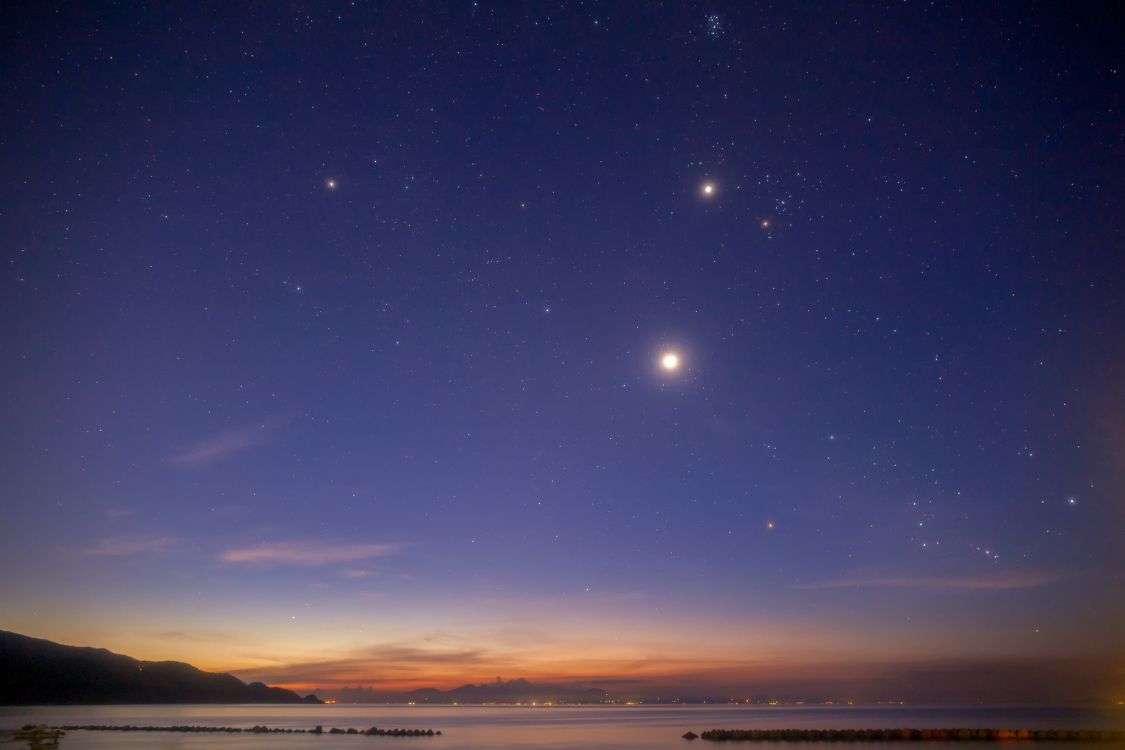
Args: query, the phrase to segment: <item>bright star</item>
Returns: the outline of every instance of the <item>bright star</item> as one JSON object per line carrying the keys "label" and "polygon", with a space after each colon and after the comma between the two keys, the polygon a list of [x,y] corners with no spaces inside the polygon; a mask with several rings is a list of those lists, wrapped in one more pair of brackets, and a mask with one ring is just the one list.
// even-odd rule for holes
{"label": "bright star", "polygon": [[674,352],[668,352],[663,354],[660,361],[663,369],[670,372],[677,370],[680,365],[680,356]]}
{"label": "bright star", "polygon": [[715,194],[717,189],[715,184],[711,182],[707,182],[702,185],[701,190],[702,194],[706,197],[710,197]]}
{"label": "bright star", "polygon": [[327,179],[325,183],[326,187],[330,190],[334,190],[337,186],[337,182],[333,179]]}

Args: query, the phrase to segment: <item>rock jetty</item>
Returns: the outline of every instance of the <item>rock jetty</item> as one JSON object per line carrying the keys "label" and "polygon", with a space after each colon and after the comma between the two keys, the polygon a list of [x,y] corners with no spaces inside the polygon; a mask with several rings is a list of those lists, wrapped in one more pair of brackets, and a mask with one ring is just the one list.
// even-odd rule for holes
{"label": "rock jetty", "polygon": [[382,728],[374,726],[367,729],[345,728],[331,728],[326,731],[321,724],[312,729],[299,728],[271,727],[263,725],[256,725],[252,727],[235,727],[184,725],[161,726],[155,725],[68,725],[53,727],[48,730],[44,727],[34,727],[28,724],[21,731],[39,730],[60,732],[69,731],[153,732],[208,733],[296,734],[342,734],[372,736],[413,737],[429,737],[442,735],[442,731],[430,729]]}
{"label": "rock jetty", "polygon": [[[1009,740],[1087,742],[1125,742],[1125,731],[1103,730],[1082,730],[974,729],[970,728],[926,729],[895,728],[890,729],[714,729],[702,732],[701,739],[715,741],[763,741],[836,742],[859,741],[865,742],[942,741],[992,741]],[[695,739],[694,733],[689,732],[682,736],[686,739]]]}

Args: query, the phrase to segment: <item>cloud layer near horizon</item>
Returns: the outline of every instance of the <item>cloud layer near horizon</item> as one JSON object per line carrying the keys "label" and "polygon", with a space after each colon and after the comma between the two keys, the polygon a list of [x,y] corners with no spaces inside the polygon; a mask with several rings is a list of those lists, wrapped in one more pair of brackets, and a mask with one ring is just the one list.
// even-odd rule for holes
{"label": "cloud layer near horizon", "polygon": [[511,655],[475,648],[434,650],[389,644],[354,650],[335,658],[235,671],[239,677],[301,689],[323,688],[325,696],[341,686],[368,687],[390,692],[427,687],[451,688],[465,683],[491,682],[496,674],[526,678],[533,682],[578,684],[606,689],[616,696],[688,695],[722,697],[780,697],[868,701],[893,700],[934,703],[964,700],[965,694],[981,702],[1056,703],[1061,701],[1106,702],[1120,686],[1121,657],[1093,656],[1078,659],[996,658],[877,662],[862,660],[825,663],[791,663],[775,660],[734,659],[708,663],[672,656],[604,663],[582,660],[534,665],[521,663]]}

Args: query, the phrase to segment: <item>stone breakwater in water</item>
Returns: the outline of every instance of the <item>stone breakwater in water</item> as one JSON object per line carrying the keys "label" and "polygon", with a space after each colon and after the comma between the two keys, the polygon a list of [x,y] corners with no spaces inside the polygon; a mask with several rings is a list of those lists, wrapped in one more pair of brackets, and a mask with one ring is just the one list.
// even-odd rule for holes
{"label": "stone breakwater in water", "polygon": [[[51,727],[50,731],[85,731],[215,733],[291,734],[340,734],[374,736],[413,737],[426,737],[443,735],[440,730],[427,729],[381,728],[374,726],[367,729],[345,728],[331,728],[326,731],[321,724],[312,729],[271,727],[263,725],[256,725],[250,728],[190,725],[158,726],[123,725],[64,725],[57,727]],[[25,731],[48,728],[28,725],[22,728]]]}
{"label": "stone breakwater in water", "polygon": [[1125,731],[1097,730],[972,729],[968,728],[939,729],[849,729],[843,730],[821,729],[716,729],[705,731],[700,736],[689,731],[682,736],[686,739],[693,740],[701,736],[703,740],[720,741],[825,741],[830,742],[853,741],[887,741],[891,742],[914,741],[984,741],[1017,740],[1087,742],[1125,742]]}

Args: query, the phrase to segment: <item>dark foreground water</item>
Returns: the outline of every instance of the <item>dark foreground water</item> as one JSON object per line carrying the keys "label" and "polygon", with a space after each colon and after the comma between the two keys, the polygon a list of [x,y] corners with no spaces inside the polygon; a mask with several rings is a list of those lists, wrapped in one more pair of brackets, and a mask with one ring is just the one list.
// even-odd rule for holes
{"label": "dark foreground water", "polygon": [[[186,706],[0,707],[0,730],[27,724],[199,725],[245,727],[257,725],[311,729],[316,726],[364,729],[371,726],[443,730],[443,736],[412,738],[354,736],[177,734],[69,731],[60,745],[61,750],[108,750],[152,748],[162,750],[488,750],[499,748],[518,750],[730,750],[824,750],[840,746],[852,750],[977,750],[996,743],[753,743],[721,744],[681,739],[683,732],[719,728],[919,728],[964,727],[1088,729],[1125,729],[1125,708],[1102,710],[1012,708],[818,707],[663,706],[540,707],[416,706],[332,706],[190,705]],[[1010,742],[1001,745],[1006,750],[1095,750],[1110,747],[1104,744]]]}

